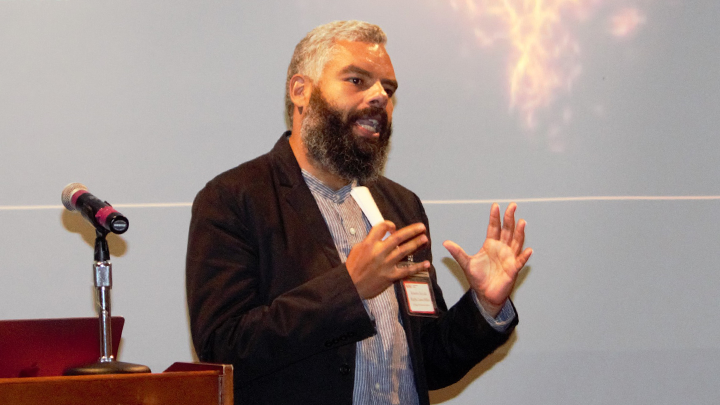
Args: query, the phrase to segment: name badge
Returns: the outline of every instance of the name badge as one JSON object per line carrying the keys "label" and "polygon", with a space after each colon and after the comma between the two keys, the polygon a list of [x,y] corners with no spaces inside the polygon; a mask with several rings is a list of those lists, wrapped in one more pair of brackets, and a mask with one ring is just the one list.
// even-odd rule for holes
{"label": "name badge", "polygon": [[[438,317],[438,311],[428,271],[424,271],[402,280],[401,282],[403,299],[405,298],[407,310],[410,315],[417,316]],[[406,265],[413,264],[412,262],[399,263],[399,265]]]}

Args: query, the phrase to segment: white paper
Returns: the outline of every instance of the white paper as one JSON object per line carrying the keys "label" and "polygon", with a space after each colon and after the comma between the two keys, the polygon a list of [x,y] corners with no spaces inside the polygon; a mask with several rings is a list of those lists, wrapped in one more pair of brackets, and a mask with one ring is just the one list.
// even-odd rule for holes
{"label": "white paper", "polygon": [[351,191],[351,195],[358,204],[372,226],[374,226],[384,221],[383,217],[378,208],[368,188],[364,186],[356,186]]}

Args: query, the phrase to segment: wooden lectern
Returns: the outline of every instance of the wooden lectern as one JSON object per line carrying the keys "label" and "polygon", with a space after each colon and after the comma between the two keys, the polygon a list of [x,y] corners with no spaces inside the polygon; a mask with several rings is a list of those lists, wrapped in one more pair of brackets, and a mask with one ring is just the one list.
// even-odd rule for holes
{"label": "wooden lectern", "polygon": [[111,405],[233,405],[233,377],[232,366],[200,363],[175,363],[163,373],[149,374],[126,374],[19,378],[0,378],[0,404],[7,405]]}

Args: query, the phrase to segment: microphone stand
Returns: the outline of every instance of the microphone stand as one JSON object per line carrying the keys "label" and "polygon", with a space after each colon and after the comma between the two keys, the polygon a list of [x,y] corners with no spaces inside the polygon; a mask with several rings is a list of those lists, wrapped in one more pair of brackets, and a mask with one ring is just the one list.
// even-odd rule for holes
{"label": "microphone stand", "polygon": [[99,316],[100,356],[99,360],[94,363],[65,370],[64,375],[89,375],[112,374],[150,373],[150,369],[143,365],[115,361],[112,350],[111,309],[110,292],[112,285],[112,266],[106,236],[109,231],[96,229],[96,237],[94,251],[94,281],[96,289],[96,304]]}

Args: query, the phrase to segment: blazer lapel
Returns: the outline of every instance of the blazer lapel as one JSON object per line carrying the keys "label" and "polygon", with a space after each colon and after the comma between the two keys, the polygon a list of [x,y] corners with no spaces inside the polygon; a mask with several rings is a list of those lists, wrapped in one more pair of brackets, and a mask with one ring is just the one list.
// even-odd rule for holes
{"label": "blazer lapel", "polygon": [[304,225],[304,229],[298,230],[317,243],[318,248],[327,258],[332,268],[341,264],[332,236],[312,194],[306,184],[302,175],[301,170],[293,153],[288,141],[289,132],[286,132],[272,150],[274,168],[279,184],[279,189],[282,197],[294,211]]}

